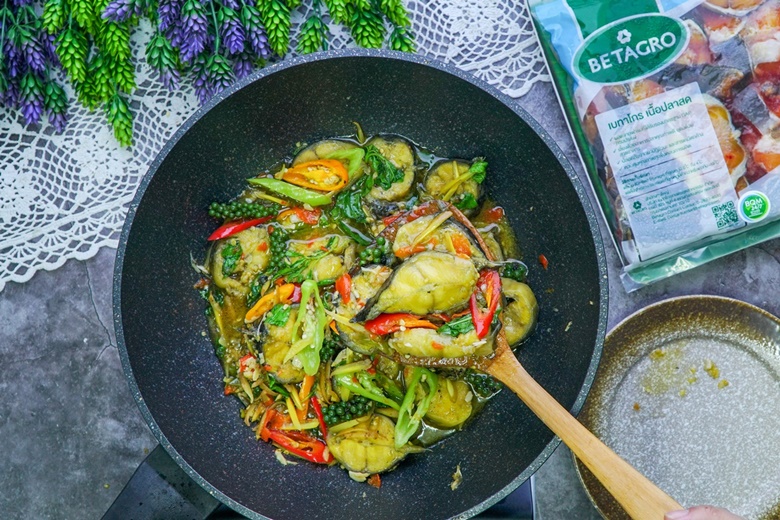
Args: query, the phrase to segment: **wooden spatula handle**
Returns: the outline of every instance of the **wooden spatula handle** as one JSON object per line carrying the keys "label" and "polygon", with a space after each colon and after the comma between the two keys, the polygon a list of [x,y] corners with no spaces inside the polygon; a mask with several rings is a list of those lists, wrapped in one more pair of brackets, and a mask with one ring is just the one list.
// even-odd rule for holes
{"label": "wooden spatula handle", "polygon": [[511,350],[507,349],[489,366],[487,371],[508,386],[572,451],[591,471],[634,520],[662,520],[666,512],[683,509],[678,503],[614,452],[580,423],[534,380],[516,359]]}

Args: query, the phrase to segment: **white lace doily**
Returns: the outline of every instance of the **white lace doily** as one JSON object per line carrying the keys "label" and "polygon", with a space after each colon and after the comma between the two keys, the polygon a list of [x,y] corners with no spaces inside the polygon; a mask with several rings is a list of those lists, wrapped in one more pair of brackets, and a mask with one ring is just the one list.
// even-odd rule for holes
{"label": "white lace doily", "polygon": [[[73,102],[70,109],[70,121],[63,135],[55,135],[47,124],[42,130],[25,127],[19,112],[0,109],[0,271],[0,291],[8,281],[26,282],[40,269],[53,270],[72,258],[85,259],[92,257],[102,247],[116,247],[129,202],[149,165],[168,138],[199,106],[190,87],[172,93],[161,85],[140,57],[152,30],[146,23],[133,36],[133,47],[138,65],[136,71],[137,90],[132,97],[135,144],[131,149],[122,149],[114,139],[101,111],[92,113]],[[443,0],[437,1],[407,0],[419,53],[449,62],[487,81],[514,98],[524,95],[536,81],[548,80],[525,4],[522,0]],[[329,44],[332,49],[354,46],[346,29],[334,24]],[[294,20],[296,27],[305,16],[299,13]]]}

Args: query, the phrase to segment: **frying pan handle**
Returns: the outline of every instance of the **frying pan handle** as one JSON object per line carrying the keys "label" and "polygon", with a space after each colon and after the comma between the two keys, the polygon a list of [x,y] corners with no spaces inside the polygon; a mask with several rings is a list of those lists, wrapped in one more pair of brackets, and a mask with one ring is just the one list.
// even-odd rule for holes
{"label": "frying pan handle", "polygon": [[140,520],[162,519],[171,520],[197,519],[204,520],[219,507],[220,503],[191,479],[159,444],[141,464],[105,514],[102,520],[123,520],[129,518]]}

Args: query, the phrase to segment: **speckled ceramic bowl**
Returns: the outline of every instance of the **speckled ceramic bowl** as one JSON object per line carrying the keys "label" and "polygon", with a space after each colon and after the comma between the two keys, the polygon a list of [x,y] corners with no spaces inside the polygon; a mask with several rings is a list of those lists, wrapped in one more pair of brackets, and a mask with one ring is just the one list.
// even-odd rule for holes
{"label": "speckled ceramic bowl", "polygon": [[[581,422],[635,467],[685,506],[712,504],[727,508],[749,519],[780,519],[780,319],[756,307],[740,301],[716,296],[691,296],[671,299],[650,306],[625,319],[608,334],[604,347],[602,362],[590,395],[580,417]],[[630,518],[578,460],[577,469],[594,504],[608,520],[621,520]]]}

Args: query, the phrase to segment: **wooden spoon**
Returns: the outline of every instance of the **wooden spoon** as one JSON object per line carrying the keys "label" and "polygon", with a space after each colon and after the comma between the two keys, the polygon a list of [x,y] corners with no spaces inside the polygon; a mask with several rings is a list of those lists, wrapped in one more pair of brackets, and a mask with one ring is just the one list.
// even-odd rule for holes
{"label": "wooden spoon", "polygon": [[580,423],[540,385],[533,378],[518,361],[508,344],[502,328],[496,338],[497,347],[493,355],[486,357],[432,358],[410,356],[390,355],[395,361],[407,365],[444,368],[465,367],[475,368],[499,380],[512,390],[551,431],[561,439],[615,498],[634,520],[662,520],[666,512],[684,509],[681,505],[620,457]]}
{"label": "wooden spoon", "polygon": [[503,334],[499,334],[497,339],[499,346],[484,371],[499,380],[514,392],[549,429],[561,439],[615,498],[631,517],[637,520],[662,520],[666,512],[684,509],[681,505],[620,457],[580,423],[541,386],[535,381],[519,362],[507,344]]}
{"label": "wooden spoon", "polygon": [[[530,375],[519,362],[509,346],[502,327],[496,337],[496,349],[492,355],[484,357],[436,358],[401,355],[396,352],[382,352],[401,364],[428,367],[471,367],[486,373],[499,380],[512,390],[548,428],[561,439],[615,498],[630,516],[636,520],[662,520],[666,512],[683,509],[678,503],[614,452],[580,423],[543,388]],[[495,257],[471,222],[455,206],[434,201],[423,205],[415,211],[414,218],[439,211],[449,210],[456,220],[469,230],[489,261],[495,261]],[[388,227],[384,233],[391,242],[398,227],[407,221],[402,217]]]}
{"label": "wooden spoon", "polygon": [[[541,386],[531,376],[518,361],[508,344],[502,328],[496,338],[497,348],[492,356],[484,358],[433,360],[429,358],[399,359],[402,363],[430,366],[471,366],[489,374],[499,380],[512,390],[549,429],[561,439],[615,498],[631,517],[637,520],[662,520],[666,512],[683,509],[681,505],[620,457],[580,423]],[[453,205],[449,209],[461,223],[472,231],[489,260],[495,259],[467,218],[460,213]]]}

